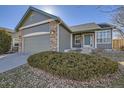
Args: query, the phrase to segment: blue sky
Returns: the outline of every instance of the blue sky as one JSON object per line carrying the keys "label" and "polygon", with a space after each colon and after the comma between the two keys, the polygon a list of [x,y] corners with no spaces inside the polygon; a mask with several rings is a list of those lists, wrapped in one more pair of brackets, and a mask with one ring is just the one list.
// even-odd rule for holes
{"label": "blue sky", "polygon": [[[98,6],[83,6],[85,5],[78,6],[74,6],[70,5],[66,6],[65,5],[63,6],[57,5],[59,6],[33,6],[35,7],[52,14],[60,17],[66,24],[70,26],[75,25],[87,23],[93,22],[100,23],[108,22],[109,24],[111,21],[111,17],[109,13],[102,12],[101,10],[104,9],[109,9],[110,6],[102,6],[102,8],[98,8]],[[12,29],[14,29],[24,14],[28,8],[30,6],[0,6],[0,27],[4,27]]]}

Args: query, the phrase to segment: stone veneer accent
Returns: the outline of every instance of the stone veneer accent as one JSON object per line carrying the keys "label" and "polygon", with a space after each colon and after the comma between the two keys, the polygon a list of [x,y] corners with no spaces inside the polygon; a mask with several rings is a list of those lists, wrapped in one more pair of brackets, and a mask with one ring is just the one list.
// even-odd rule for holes
{"label": "stone veneer accent", "polygon": [[52,21],[51,23],[50,21],[50,47],[52,51],[57,51],[57,22],[56,21]]}

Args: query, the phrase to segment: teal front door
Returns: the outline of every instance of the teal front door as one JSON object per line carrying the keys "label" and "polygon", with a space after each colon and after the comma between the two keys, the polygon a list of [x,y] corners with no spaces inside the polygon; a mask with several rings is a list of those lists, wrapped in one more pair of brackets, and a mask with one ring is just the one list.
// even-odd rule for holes
{"label": "teal front door", "polygon": [[84,35],[84,44],[86,45],[90,45],[91,43],[91,35]]}

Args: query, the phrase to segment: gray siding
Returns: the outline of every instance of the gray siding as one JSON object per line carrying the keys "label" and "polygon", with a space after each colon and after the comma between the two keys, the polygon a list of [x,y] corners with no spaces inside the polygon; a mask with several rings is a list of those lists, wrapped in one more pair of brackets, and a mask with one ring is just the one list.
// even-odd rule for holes
{"label": "gray siding", "polygon": [[69,33],[67,29],[65,29],[61,24],[59,27],[60,32],[59,30],[59,51],[62,52],[66,49],[70,49],[70,41],[71,43],[70,39],[70,35],[71,37],[70,32]]}
{"label": "gray siding", "polygon": [[32,11],[30,15],[26,20],[22,26],[26,26],[32,24],[43,21],[51,18],[47,16],[36,12]]}
{"label": "gray siding", "polygon": [[97,44],[97,48],[106,49],[112,49],[112,44]]}
{"label": "gray siding", "polygon": [[37,26],[26,29],[22,30],[22,34],[24,35],[36,32],[49,32],[50,31],[49,28],[49,24],[43,24],[38,26]]}
{"label": "gray siding", "polygon": [[13,34],[12,32],[12,38],[19,38],[19,33],[18,32],[14,32]]}

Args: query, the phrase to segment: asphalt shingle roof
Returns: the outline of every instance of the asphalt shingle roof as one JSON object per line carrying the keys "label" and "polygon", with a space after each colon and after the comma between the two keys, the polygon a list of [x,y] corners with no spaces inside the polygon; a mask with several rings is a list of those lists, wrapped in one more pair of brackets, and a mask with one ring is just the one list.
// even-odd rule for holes
{"label": "asphalt shingle roof", "polygon": [[74,26],[72,26],[69,28],[73,31],[71,32],[85,32],[95,30],[99,30],[107,28],[112,28],[112,26],[106,23],[102,24],[90,23],[86,23],[88,24],[82,24]]}

